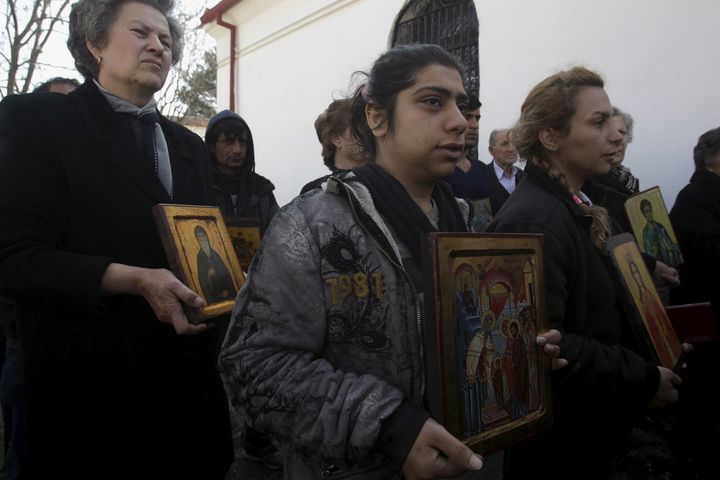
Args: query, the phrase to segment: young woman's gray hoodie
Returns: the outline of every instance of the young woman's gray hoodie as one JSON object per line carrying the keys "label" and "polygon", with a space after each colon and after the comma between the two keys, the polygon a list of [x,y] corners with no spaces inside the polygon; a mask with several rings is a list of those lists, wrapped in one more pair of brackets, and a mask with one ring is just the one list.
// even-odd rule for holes
{"label": "young woman's gray hoodie", "polygon": [[[348,174],[342,179],[330,178],[323,187],[296,198],[275,215],[253,262],[246,283],[239,294],[219,363],[232,404],[238,407],[255,428],[266,431],[278,439],[285,461],[286,479],[341,478],[399,478],[399,469],[428,414],[423,409],[424,364],[421,343],[422,320],[420,299],[402,265],[398,244],[376,210],[367,189]],[[467,205],[459,200],[465,218],[469,218]]]}

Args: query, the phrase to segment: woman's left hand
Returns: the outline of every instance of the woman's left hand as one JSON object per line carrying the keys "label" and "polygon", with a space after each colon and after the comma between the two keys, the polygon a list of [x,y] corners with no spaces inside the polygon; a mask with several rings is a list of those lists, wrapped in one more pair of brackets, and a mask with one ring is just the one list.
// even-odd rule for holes
{"label": "woman's left hand", "polygon": [[201,333],[209,328],[207,324],[192,325],[184,314],[182,303],[195,307],[204,305],[202,298],[183,284],[169,271],[165,269],[150,269],[116,263],[111,263],[106,270],[101,281],[101,291],[107,295],[130,294],[142,296],[152,308],[159,321],[172,325],[178,335],[189,335]]}
{"label": "woman's left hand", "polygon": [[558,358],[560,354],[560,348],[559,344],[562,337],[561,333],[558,330],[552,329],[539,334],[536,338],[537,345],[543,347],[544,353],[552,359],[552,369],[555,370],[563,368],[568,365],[568,361],[563,358]]}
{"label": "woman's left hand", "polygon": [[182,303],[195,307],[200,307],[204,305],[202,298],[177,279],[173,273],[165,269],[138,269],[136,276],[137,294],[143,296],[150,305],[158,319],[162,322],[172,325],[178,335],[191,335],[200,333],[208,329],[208,324],[193,325],[189,322],[183,310]]}

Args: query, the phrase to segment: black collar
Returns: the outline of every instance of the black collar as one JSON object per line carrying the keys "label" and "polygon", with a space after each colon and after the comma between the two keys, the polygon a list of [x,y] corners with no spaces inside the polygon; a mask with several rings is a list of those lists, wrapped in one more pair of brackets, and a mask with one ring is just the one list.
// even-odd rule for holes
{"label": "black collar", "polygon": [[562,203],[566,205],[571,214],[576,217],[585,218],[588,216],[575,202],[572,195],[568,189],[550,177],[548,173],[542,169],[532,164],[528,163],[525,169],[526,179],[538,184],[543,188],[551,192]]}

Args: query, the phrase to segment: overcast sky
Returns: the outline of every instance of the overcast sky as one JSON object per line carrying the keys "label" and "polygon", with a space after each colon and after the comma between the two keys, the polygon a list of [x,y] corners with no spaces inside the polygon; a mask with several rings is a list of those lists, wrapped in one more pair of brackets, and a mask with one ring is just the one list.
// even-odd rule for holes
{"label": "overcast sky", "polygon": [[39,59],[39,65],[33,77],[33,85],[39,84],[49,78],[58,76],[75,78],[80,81],[83,80],[74,67],[73,60],[66,46],[67,36],[67,29],[66,25],[60,25],[60,27],[52,34],[45,47]]}

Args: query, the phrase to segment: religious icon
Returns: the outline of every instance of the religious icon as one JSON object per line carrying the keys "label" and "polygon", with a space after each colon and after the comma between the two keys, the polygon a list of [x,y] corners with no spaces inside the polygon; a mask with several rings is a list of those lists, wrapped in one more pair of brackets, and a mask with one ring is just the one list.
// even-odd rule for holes
{"label": "religious icon", "polygon": [[636,331],[644,334],[640,337],[646,341],[649,348],[650,356],[660,365],[673,370],[678,366],[682,351],[682,347],[652,281],[636,243],[630,234],[624,234],[609,238],[608,251],[613,262],[618,270],[625,297],[626,309],[631,320],[635,320]]}
{"label": "religious icon", "polygon": [[625,201],[625,210],[634,235],[641,251],[670,266],[675,267],[681,264],[683,260],[675,233],[672,227],[659,187],[652,188],[631,196]]}
{"label": "religious icon", "polygon": [[195,236],[198,242],[200,248],[197,254],[197,266],[198,278],[204,298],[210,304],[233,299],[237,291],[234,286],[232,279],[224,261],[210,243],[209,235],[203,226],[197,224],[194,229]]}
{"label": "religious icon", "polygon": [[547,329],[542,283],[543,274],[541,235],[468,234],[434,233],[425,237],[423,270],[425,281],[426,314],[425,337],[428,372],[428,393],[430,412],[454,435],[461,439],[477,452],[484,453],[508,446],[549,426],[551,419],[549,359],[541,354],[535,342],[536,332]]}
{"label": "religious icon", "polygon": [[261,222],[260,218],[248,217],[225,217],[225,221],[231,241],[241,267],[246,273],[255,254],[260,246],[262,235]]}
{"label": "religious icon", "polygon": [[244,276],[240,267],[220,211],[217,207],[212,207],[160,204],[153,207],[153,212],[171,268],[179,280],[204,298],[206,305],[198,308],[184,307],[189,320],[193,323],[202,323],[232,310],[237,292],[244,283]]}

